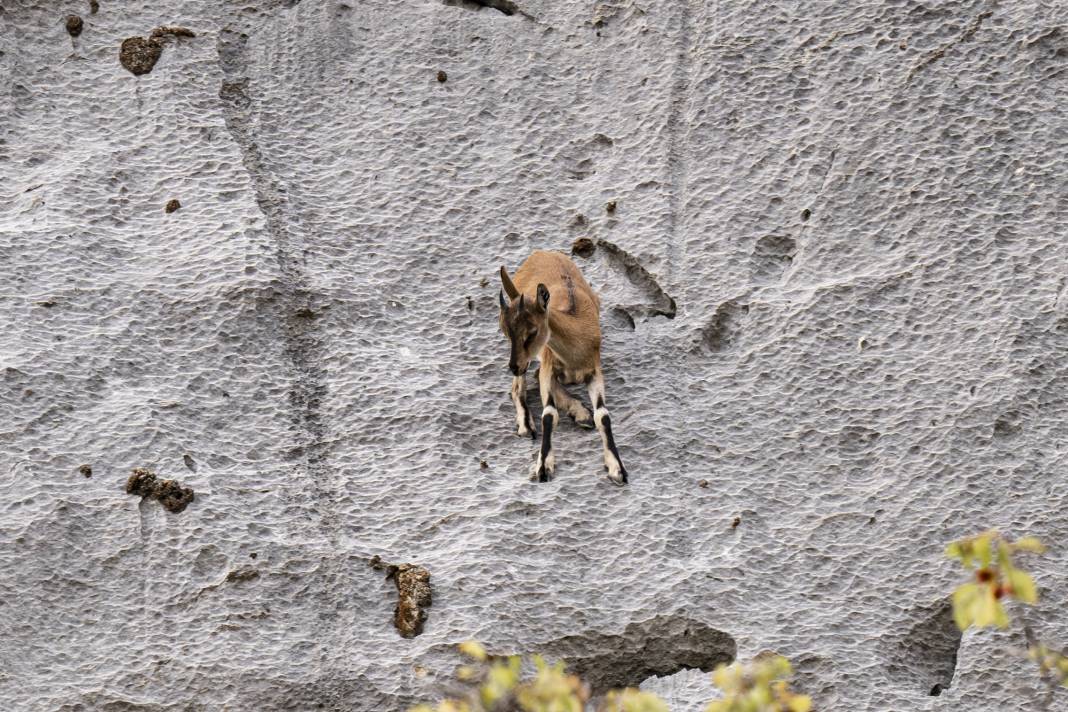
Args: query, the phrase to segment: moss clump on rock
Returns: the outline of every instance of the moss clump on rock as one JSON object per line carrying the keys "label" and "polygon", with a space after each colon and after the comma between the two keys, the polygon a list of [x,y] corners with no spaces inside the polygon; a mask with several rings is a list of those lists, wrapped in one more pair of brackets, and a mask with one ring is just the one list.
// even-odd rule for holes
{"label": "moss clump on rock", "polygon": [[177,513],[182,512],[194,498],[194,491],[190,488],[181,486],[177,480],[161,480],[151,471],[144,468],[135,468],[128,479],[126,487],[126,493],[155,498],[170,512]]}
{"label": "moss clump on rock", "polygon": [[429,571],[424,567],[408,563],[397,565],[385,564],[377,554],[371,559],[370,564],[375,569],[387,571],[386,580],[392,579],[398,591],[398,601],[394,615],[394,624],[402,637],[411,638],[421,634],[428,615],[426,609],[432,605],[432,595]]}
{"label": "moss clump on rock", "polygon": [[163,45],[161,41],[156,38],[131,37],[124,40],[120,49],[120,62],[122,66],[135,75],[142,75],[151,72],[162,53]]}
{"label": "moss clump on rock", "polygon": [[68,33],[71,37],[78,37],[82,32],[84,25],[82,18],[79,15],[71,15],[67,16],[65,25]]}
{"label": "moss clump on rock", "polygon": [[151,72],[162,53],[164,45],[164,38],[168,36],[179,37],[197,37],[194,32],[185,27],[167,26],[159,26],[152,30],[149,38],[137,37],[131,37],[124,40],[120,49],[120,62],[127,70],[136,75],[142,75]]}

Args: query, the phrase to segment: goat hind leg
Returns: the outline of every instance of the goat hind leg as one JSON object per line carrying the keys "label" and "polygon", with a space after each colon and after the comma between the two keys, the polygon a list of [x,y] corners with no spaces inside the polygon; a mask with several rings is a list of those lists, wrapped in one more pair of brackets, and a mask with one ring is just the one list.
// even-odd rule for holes
{"label": "goat hind leg", "polygon": [[578,425],[588,428],[592,428],[593,424],[590,413],[577,399],[572,397],[566,390],[558,378],[554,377],[552,384],[552,396],[557,406],[571,417]]}

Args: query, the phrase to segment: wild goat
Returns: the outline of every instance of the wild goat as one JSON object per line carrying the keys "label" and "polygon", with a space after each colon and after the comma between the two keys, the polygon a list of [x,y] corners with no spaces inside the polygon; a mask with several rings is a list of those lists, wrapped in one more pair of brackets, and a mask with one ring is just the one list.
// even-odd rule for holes
{"label": "wild goat", "polygon": [[505,267],[501,266],[500,327],[511,343],[509,368],[513,376],[511,396],[515,406],[518,434],[536,439],[533,417],[526,405],[524,376],[533,357],[537,356],[540,362],[538,378],[543,409],[541,449],[533,471],[539,482],[548,482],[555,469],[555,460],[551,441],[552,431],[558,420],[558,408],[562,409],[581,425],[590,426],[590,412],[564,389],[563,383],[586,383],[594,413],[593,420],[602,438],[604,463],[610,479],[620,485],[627,483],[627,474],[614,441],[609,413],[605,405],[604,386],[600,357],[599,299],[572,261],[560,252],[536,251],[518,269],[513,282]]}

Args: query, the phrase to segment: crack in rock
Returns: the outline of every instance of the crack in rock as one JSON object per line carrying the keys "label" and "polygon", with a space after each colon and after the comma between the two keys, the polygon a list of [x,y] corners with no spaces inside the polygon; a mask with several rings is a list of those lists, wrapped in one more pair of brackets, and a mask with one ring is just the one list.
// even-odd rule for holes
{"label": "crack in rock", "polygon": [[284,353],[293,368],[294,376],[288,393],[295,423],[304,435],[304,443],[297,448],[297,453],[304,461],[324,526],[332,540],[336,540],[339,527],[334,504],[338,499],[330,473],[325,465],[327,429],[321,413],[322,400],[326,397],[325,375],[315,319],[309,319],[306,315],[321,313],[324,308],[316,306],[303,254],[303,242],[299,234],[291,232],[288,227],[286,190],[270,170],[254,133],[250,115],[253,105],[249,92],[245,53],[249,35],[227,28],[220,32],[217,43],[220,66],[224,76],[219,95],[222,102],[227,128],[241,151],[242,160],[252,182],[258,206],[265,217],[280,275],[277,306]]}
{"label": "crack in rock", "polygon": [[985,11],[978,14],[962,32],[958,38],[929,53],[916,64],[911,69],[906,79],[906,84],[910,82],[918,72],[943,57],[949,49],[957,45],[970,40],[980,29],[985,19],[993,15],[992,11]]}

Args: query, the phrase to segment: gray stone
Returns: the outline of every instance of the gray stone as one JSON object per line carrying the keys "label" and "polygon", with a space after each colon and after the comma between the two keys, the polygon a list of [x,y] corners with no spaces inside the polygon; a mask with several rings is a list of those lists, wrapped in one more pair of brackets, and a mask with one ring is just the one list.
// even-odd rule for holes
{"label": "gray stone", "polygon": [[[1032,665],[1014,655],[1017,633],[956,633],[943,605],[961,574],[942,554],[946,541],[990,527],[1047,539],[1052,553],[1027,561],[1043,591],[1039,606],[1011,608],[1048,641],[1067,645],[1068,296],[1066,292],[1068,5],[1050,1],[669,2],[515,0],[511,15],[485,2],[188,1],[166,11],[146,0],[107,2],[71,57],[60,9],[34,0],[6,0],[0,10],[0,465],[0,699],[15,710],[397,710],[438,695],[458,660],[454,644],[475,637],[493,652],[555,651],[613,668],[598,679],[654,686],[681,710],[700,709],[711,692],[701,667],[731,649],[743,660],[768,649],[790,657],[819,710],[1032,710],[1044,692]],[[568,250],[581,237],[598,247],[577,263],[601,295],[608,402],[631,485],[618,489],[603,478],[599,437],[565,422],[556,436],[557,478],[545,486],[526,480],[534,445],[514,436],[505,340],[497,333],[497,270],[540,248]],[[434,606],[421,636],[402,640],[392,623],[395,586],[366,564],[372,556],[422,565],[433,574]],[[195,29],[196,37],[170,40],[152,71],[135,78],[115,60],[122,42],[164,22]],[[197,497],[180,516],[123,491],[135,466],[194,488]],[[706,657],[669,654],[688,636],[717,641]],[[170,217],[159,207],[177,194],[184,208]],[[70,477],[86,461],[94,477]]]}

